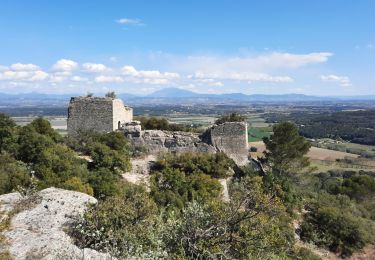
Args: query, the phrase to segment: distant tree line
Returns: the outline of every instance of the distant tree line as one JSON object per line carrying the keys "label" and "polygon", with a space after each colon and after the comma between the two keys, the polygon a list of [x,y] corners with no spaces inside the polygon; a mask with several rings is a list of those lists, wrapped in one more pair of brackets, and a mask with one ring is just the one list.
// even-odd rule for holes
{"label": "distant tree line", "polygon": [[308,138],[338,138],[355,143],[371,145],[375,145],[375,110],[366,110],[362,111],[345,111],[321,114],[322,113],[312,114],[305,112],[297,112],[286,115],[274,113],[266,116],[267,121],[272,123],[284,121],[294,121],[299,127],[300,134]]}

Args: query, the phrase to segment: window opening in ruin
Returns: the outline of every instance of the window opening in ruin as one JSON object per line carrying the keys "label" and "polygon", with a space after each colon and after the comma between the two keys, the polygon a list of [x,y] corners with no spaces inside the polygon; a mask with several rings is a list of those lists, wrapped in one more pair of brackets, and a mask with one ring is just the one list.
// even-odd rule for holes
{"label": "window opening in ruin", "polygon": [[118,121],[118,128],[119,130],[121,126],[121,122],[119,121]]}

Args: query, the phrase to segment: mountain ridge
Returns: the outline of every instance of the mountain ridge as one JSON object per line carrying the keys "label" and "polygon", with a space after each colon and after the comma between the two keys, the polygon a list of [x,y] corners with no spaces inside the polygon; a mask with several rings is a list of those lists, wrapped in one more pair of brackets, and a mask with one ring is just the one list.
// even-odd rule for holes
{"label": "mountain ridge", "polygon": [[[291,102],[326,101],[375,101],[375,95],[349,96],[317,96],[293,93],[283,94],[255,94],[233,93],[214,94],[204,93],[199,93],[179,88],[165,88],[146,95],[136,95],[128,93],[121,93],[117,94],[118,97],[127,102],[138,103],[136,102],[161,103],[165,102],[170,103],[181,103],[182,100],[190,103],[195,102],[205,102],[210,101],[223,103],[227,101],[242,102]],[[14,94],[0,92],[0,104],[23,103],[23,104],[34,103],[43,103],[47,104],[52,103],[68,103],[72,96],[86,95],[84,94],[73,93],[63,94],[50,94],[34,92]],[[104,96],[103,92],[95,96]]]}

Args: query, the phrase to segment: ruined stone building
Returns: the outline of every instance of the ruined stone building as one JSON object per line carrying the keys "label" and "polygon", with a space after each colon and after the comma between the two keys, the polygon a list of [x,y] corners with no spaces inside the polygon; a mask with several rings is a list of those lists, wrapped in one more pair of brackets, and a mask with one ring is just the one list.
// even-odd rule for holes
{"label": "ruined stone building", "polygon": [[111,132],[120,129],[123,124],[133,121],[133,110],[129,106],[125,106],[122,100],[108,97],[72,97],[69,104],[67,127],[69,135],[74,135],[79,130],[93,130],[99,132]]}
{"label": "ruined stone building", "polygon": [[191,152],[206,152],[210,153],[223,152],[232,159],[239,165],[243,165],[248,163],[248,139],[247,124],[244,122],[229,122],[218,125],[211,126],[204,134],[200,134],[187,132],[176,132],[157,130],[142,130],[139,122],[133,120],[133,109],[125,105],[120,99],[92,97],[72,97],[70,101],[68,115],[68,135],[74,135],[79,130],[93,130],[99,132],[121,131],[129,140],[133,145],[145,147],[152,154],[156,154],[166,152],[176,153]]}
{"label": "ruined stone building", "polygon": [[168,152],[177,154],[187,152],[195,152],[210,153],[223,152],[232,159],[239,165],[244,165],[249,162],[248,157],[249,153],[248,148],[248,140],[247,123],[243,122],[228,122],[218,125],[214,125],[207,129],[205,133],[201,134],[188,132],[180,132],[157,130],[145,130],[135,133],[133,124],[126,125],[122,130],[127,137],[134,145],[146,147],[150,153],[156,154],[162,152]]}

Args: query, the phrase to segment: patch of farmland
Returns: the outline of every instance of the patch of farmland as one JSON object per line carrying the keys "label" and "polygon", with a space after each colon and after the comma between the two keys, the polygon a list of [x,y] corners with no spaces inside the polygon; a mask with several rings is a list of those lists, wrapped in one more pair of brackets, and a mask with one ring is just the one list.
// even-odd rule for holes
{"label": "patch of farmland", "polygon": [[[353,158],[357,158],[360,156],[358,155],[344,152],[326,149],[322,148],[312,147],[311,148],[307,155],[310,159],[315,160],[331,161],[335,161],[338,159]],[[255,147],[257,148],[257,152],[252,153],[252,156],[261,156],[263,152],[264,150],[265,152],[265,145],[262,141],[259,141],[255,142],[249,142],[249,147]]]}
{"label": "patch of farmland", "polygon": [[[57,117],[45,116],[47,117],[42,117],[48,120],[51,124],[52,128],[53,128],[57,130],[61,130],[61,132],[62,132],[66,131],[67,127],[67,118],[65,117]],[[35,119],[38,117],[13,117],[13,118],[17,125],[24,126],[30,123]]]}

